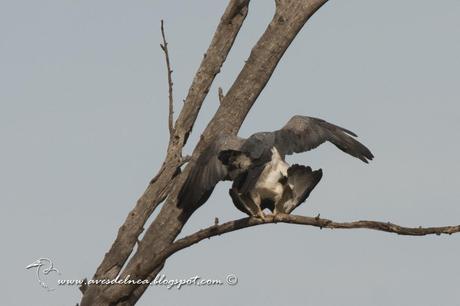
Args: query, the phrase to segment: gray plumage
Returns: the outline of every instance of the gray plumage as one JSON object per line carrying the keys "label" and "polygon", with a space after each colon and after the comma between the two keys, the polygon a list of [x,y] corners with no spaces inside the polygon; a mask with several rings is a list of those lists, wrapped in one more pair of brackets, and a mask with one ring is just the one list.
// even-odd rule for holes
{"label": "gray plumage", "polygon": [[[252,209],[246,207],[242,209],[240,201],[248,201],[244,197],[250,197],[249,192],[253,190],[260,179],[264,170],[273,158],[273,147],[283,163],[286,155],[308,151],[317,147],[328,140],[341,150],[367,163],[373,156],[369,149],[355,139],[356,134],[348,130],[320,119],[306,116],[293,116],[284,127],[273,132],[264,132],[256,133],[245,139],[234,136],[228,136],[220,137],[208,146],[199,157],[193,170],[189,175],[178,196],[179,204],[185,206],[198,206],[206,202],[217,183],[222,180],[233,180],[234,184],[230,194],[237,208],[253,216],[254,210],[249,213],[245,210]],[[291,177],[286,176],[286,180],[297,181],[294,195],[294,190],[282,192],[286,198],[291,191],[291,203],[285,205],[297,207],[300,203],[296,203],[303,198],[302,203],[320,179],[321,175],[303,166],[294,167],[296,165],[290,167]],[[303,175],[299,175],[299,167],[303,167]],[[299,187],[302,183],[309,182],[306,186]],[[283,189],[290,185],[285,181]]]}
{"label": "gray plumage", "polygon": [[268,209],[275,214],[280,213],[289,214],[302,203],[306,200],[311,192],[321,180],[322,174],[322,169],[314,171],[309,167],[296,164],[287,169],[287,177],[279,182],[282,187],[281,197],[278,199],[272,196],[263,198],[258,198],[257,194],[257,188],[248,192],[242,192],[239,188],[238,181],[235,181],[229,193],[235,206],[241,211],[251,216],[259,216],[264,219],[263,209]]}

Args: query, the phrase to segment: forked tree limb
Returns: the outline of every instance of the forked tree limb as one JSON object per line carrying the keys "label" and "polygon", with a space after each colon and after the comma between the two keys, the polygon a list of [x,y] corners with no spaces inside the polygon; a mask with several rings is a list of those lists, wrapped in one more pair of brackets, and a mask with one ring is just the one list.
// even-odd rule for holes
{"label": "forked tree limb", "polygon": [[[162,251],[171,245],[188,219],[198,207],[187,205],[180,207],[177,202],[177,193],[191,169],[195,166],[194,162],[214,138],[219,137],[219,133],[236,134],[252,106],[267,83],[284,53],[307,21],[327,0],[285,0],[278,3],[274,16],[267,28],[252,50],[250,55],[239,75],[225,96],[223,102],[208,125],[194,150],[191,162],[185,167],[184,172],[175,179],[173,190],[171,181],[177,173],[177,166],[181,158],[181,150],[187,139],[202,103],[196,102],[205,97],[215,75],[225,59],[217,50],[222,46],[230,48],[234,40],[224,35],[221,40],[215,33],[211,46],[217,40],[218,44],[207,53],[195,77],[186,100],[175,124],[175,136],[171,139],[165,164],[161,169],[162,173],[151,186],[157,190],[162,190],[167,200],[158,215],[149,227],[140,241],[136,252],[120,273],[122,267],[131,252],[147,218],[159,202],[138,204],[141,217],[137,217],[135,213],[128,216],[130,223],[120,229],[119,236],[123,239],[117,239],[98,270],[108,277],[95,277],[111,279],[118,275],[122,278],[129,275],[133,278],[141,279],[150,276],[158,267],[149,265]],[[136,289],[136,286],[126,286],[115,285],[105,288],[89,286],[82,300],[81,306],[94,305],[102,306],[109,305],[119,305],[128,300]],[[238,20],[242,21],[247,13],[247,1],[235,1],[230,2],[219,25],[217,32],[232,31],[238,24]],[[205,69],[213,67],[218,69],[209,71]],[[210,76],[203,82],[202,76]],[[203,67],[203,62],[210,64]],[[126,230],[129,235],[123,235]],[[194,86],[196,80],[198,85]],[[235,14],[235,4],[237,9]]]}
{"label": "forked tree limb", "polygon": [[[146,231],[135,253],[119,275],[122,279],[128,275],[132,278],[143,279],[149,276],[157,268],[150,264],[157,256],[161,252],[172,244],[189,218],[198,207],[190,203],[177,204],[177,194],[189,173],[196,165],[195,161],[206,149],[209,144],[220,135],[237,133],[252,106],[267,83],[284,53],[307,21],[328,0],[284,0],[278,5],[272,20],[258,41],[253,48],[249,57],[235,81],[226,94],[216,113],[207,126],[193,152],[191,161],[180,175],[158,215]],[[135,287],[131,286],[113,285],[104,289],[96,300],[101,305],[115,305],[129,298]],[[176,133],[181,127],[176,124]],[[186,101],[183,110],[188,105]],[[209,53],[205,58],[209,57]]]}
{"label": "forked tree limb", "polygon": [[170,61],[168,49],[168,44],[166,40],[164,28],[164,22],[165,21],[161,20],[161,33],[163,41],[163,44],[159,44],[164,53],[165,57],[167,71],[168,89],[169,110],[168,115],[168,128],[170,133],[170,137],[173,137],[174,133],[174,129],[173,116],[174,112],[173,91],[172,71]]}
{"label": "forked tree limb", "polygon": [[[117,236],[110,249],[105,255],[93,278],[98,279],[111,279],[117,276],[137,243],[139,235],[143,232],[145,223],[155,209],[165,198],[170,192],[176,180],[177,170],[183,162],[182,149],[186,142],[195,122],[202,104],[216,75],[220,72],[222,66],[248,13],[248,0],[230,0],[213,36],[212,40],[201,63],[191,85],[187,96],[175,124],[174,135],[169,141],[166,158],[161,168],[138,200],[135,206],[128,215],[119,229]],[[81,305],[96,305],[102,289],[96,286],[89,286],[82,299]]]}

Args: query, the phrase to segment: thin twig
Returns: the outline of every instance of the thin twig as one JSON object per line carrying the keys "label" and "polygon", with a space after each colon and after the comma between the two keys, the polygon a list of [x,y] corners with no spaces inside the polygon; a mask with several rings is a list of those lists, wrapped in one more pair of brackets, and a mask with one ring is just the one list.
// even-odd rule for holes
{"label": "thin twig", "polygon": [[168,124],[170,135],[171,138],[174,132],[173,121],[173,91],[172,72],[173,72],[171,68],[170,63],[168,48],[168,44],[166,40],[164,29],[164,23],[162,19],[161,22],[161,32],[163,40],[163,44],[160,44],[160,46],[163,51],[165,55],[165,57],[167,69],[168,85],[169,89],[169,109]]}

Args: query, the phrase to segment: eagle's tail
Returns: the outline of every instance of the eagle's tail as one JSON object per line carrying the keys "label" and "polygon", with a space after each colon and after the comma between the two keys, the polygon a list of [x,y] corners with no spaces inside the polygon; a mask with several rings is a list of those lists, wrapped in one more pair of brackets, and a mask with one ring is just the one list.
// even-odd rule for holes
{"label": "eagle's tail", "polygon": [[295,164],[288,168],[287,173],[288,179],[288,183],[292,188],[293,198],[285,209],[284,209],[286,213],[290,213],[307,199],[311,192],[316,186],[322,178],[322,170],[320,169],[312,171],[311,167],[297,164]]}

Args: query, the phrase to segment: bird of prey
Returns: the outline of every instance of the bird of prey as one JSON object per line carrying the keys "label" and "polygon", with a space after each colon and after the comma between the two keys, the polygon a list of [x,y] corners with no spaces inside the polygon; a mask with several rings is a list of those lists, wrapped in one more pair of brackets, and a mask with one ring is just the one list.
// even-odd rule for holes
{"label": "bird of prey", "polygon": [[196,161],[195,167],[189,174],[178,195],[178,202],[180,206],[196,207],[206,202],[218,182],[222,180],[233,180],[233,185],[229,192],[235,206],[240,210],[250,216],[264,218],[263,210],[267,208],[275,214],[280,213],[289,213],[304,201],[322,177],[322,169],[314,171],[309,167],[297,164],[290,166],[285,161],[285,155],[309,151],[328,141],[344,152],[361,160],[366,163],[374,157],[368,148],[353,138],[358,136],[348,130],[318,118],[296,115],[289,120],[285,126],[278,130],[271,132],[262,132],[256,133],[245,139],[232,135],[227,135],[219,137],[206,148]]}

